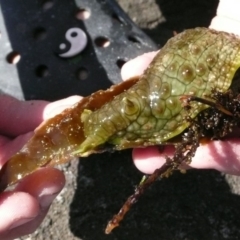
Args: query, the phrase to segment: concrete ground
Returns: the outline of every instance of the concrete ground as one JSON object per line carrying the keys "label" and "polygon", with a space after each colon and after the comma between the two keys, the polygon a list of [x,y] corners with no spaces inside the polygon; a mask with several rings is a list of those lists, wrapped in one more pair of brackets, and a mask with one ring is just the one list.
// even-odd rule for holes
{"label": "concrete ground", "polygon": [[[21,239],[43,240],[47,239],[58,240],[62,239],[77,240],[131,240],[135,239],[142,240],[154,239],[169,240],[199,240],[206,239],[217,240],[226,239],[231,240],[240,239],[240,178],[227,175],[211,170],[192,170],[183,175],[179,173],[174,174],[171,178],[160,181],[148,190],[126,217],[121,226],[110,235],[105,235],[103,231],[107,222],[132,192],[135,186],[141,178],[141,174],[134,167],[131,160],[131,150],[127,151],[90,156],[88,160],[84,160],[80,162],[76,160],[63,167],[66,174],[67,184],[52,206],[48,215],[41,226],[35,233]],[[138,26],[144,30],[156,43],[163,44],[173,35],[173,31],[179,32],[184,29],[199,26],[207,26],[215,13],[218,1],[212,0],[185,0],[179,1],[167,0],[117,0]]]}

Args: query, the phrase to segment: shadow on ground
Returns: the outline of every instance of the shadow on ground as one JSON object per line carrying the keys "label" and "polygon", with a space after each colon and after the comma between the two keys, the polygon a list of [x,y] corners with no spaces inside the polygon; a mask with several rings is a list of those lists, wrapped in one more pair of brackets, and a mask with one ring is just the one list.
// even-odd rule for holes
{"label": "shadow on ground", "polygon": [[210,239],[214,240],[225,239],[237,239],[240,234],[240,197],[231,193],[229,185],[226,182],[224,176],[214,170],[202,171],[193,170],[189,171],[184,175],[180,173],[176,173],[168,179],[164,179],[158,182],[141,197],[139,201],[128,214],[119,228],[114,231],[111,235],[104,235],[104,229],[107,222],[113,214],[117,212],[124,201],[133,191],[135,185],[140,181],[141,177],[132,164],[130,151],[126,151],[122,153],[98,155],[91,156],[87,161],[82,161],[79,165],[77,182],[79,184],[72,204],[70,213],[71,219],[70,223],[72,232],[77,236],[85,240],[89,240],[102,239],[111,240],[115,239],[124,240],[136,239],[140,240],[153,239],[164,239],[168,240],[179,239]]}

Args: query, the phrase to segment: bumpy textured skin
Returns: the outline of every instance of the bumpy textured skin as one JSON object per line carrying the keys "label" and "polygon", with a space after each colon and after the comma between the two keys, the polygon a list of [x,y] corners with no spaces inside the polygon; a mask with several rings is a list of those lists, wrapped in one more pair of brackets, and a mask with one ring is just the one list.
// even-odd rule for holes
{"label": "bumpy textured skin", "polygon": [[[105,91],[99,91],[83,99],[76,105],[42,124],[36,131],[34,135],[27,144],[4,165],[0,172],[0,189],[4,190],[8,186],[34,171],[41,166],[54,165],[68,161],[77,156],[87,156],[92,153],[102,151],[112,143],[112,148],[119,150],[132,147],[141,147],[169,142],[175,136],[179,135],[187,128],[189,123],[185,120],[186,112],[182,106],[181,96],[186,95],[192,95],[204,98],[211,95],[212,89],[224,92],[229,89],[234,75],[240,64],[240,40],[236,36],[222,32],[218,32],[204,28],[188,30],[170,39],[157,55],[143,75],[139,80],[133,79],[112,87]],[[195,102],[191,102],[191,107],[187,115],[193,118],[208,106]]]}
{"label": "bumpy textured skin", "polygon": [[[159,52],[141,78],[139,82],[125,92],[121,94],[100,109],[90,114],[84,124],[84,130],[86,139],[81,145],[79,151],[81,153],[94,149],[95,147],[108,141],[116,144],[118,149],[129,147],[159,144],[167,141],[182,132],[189,124],[185,119],[186,112],[182,107],[181,96],[186,95],[192,95],[204,98],[211,95],[211,90],[215,89],[224,93],[229,88],[235,72],[240,65],[240,40],[233,35],[222,32],[218,32],[204,28],[197,28],[192,30],[187,30],[171,39],[167,43]],[[196,102],[191,104],[191,108],[188,113],[193,118],[207,106]]]}

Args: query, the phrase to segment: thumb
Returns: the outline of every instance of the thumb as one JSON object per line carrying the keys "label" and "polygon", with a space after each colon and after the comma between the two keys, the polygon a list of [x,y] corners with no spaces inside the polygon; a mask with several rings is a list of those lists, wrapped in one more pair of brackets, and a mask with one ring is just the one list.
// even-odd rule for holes
{"label": "thumb", "polygon": [[56,169],[52,168],[43,168],[39,170],[23,179],[18,185],[16,189],[18,191],[25,192],[34,197],[39,204],[39,211],[37,216],[30,221],[26,223],[21,224],[21,218],[15,224],[16,228],[11,228],[7,233],[7,239],[14,239],[21,236],[34,232],[39,226],[45,217],[49,209],[49,208],[53,201],[63,188],[65,184],[65,179],[64,174],[60,171]]}

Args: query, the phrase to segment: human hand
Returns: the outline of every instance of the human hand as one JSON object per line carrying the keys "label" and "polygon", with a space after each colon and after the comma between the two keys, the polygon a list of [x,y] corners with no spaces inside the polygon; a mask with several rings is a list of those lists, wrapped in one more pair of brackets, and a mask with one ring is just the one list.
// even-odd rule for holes
{"label": "human hand", "polygon": [[[193,157],[190,167],[194,168],[203,169],[215,169],[224,172],[232,174],[240,175],[240,157],[239,155],[240,147],[239,130],[234,132],[229,138],[228,141],[212,141],[207,144],[201,145],[198,148],[195,157]],[[165,156],[172,156],[174,152],[174,146],[166,146],[165,151],[160,153],[157,147],[150,147],[146,148],[134,149],[132,154],[134,163],[139,170],[145,173],[150,174],[157,168],[161,167],[165,161]],[[132,77],[137,75],[141,75],[144,70],[149,64],[153,58],[156,54],[156,52],[152,52],[138,57],[128,62],[123,66],[122,71],[122,78],[125,80]],[[218,24],[217,20],[210,26],[218,26],[218,30],[222,30]],[[233,28],[229,27],[229,32],[232,32]],[[235,32],[236,34],[239,32]]]}
{"label": "human hand", "polygon": [[[46,215],[52,202],[65,185],[65,179],[63,173],[57,169],[51,168],[41,168],[41,169],[26,177],[18,184],[14,190],[0,193],[0,240],[6,240],[13,239],[33,232],[39,226]],[[34,130],[42,121],[54,116],[73,104],[80,100],[80,97],[75,96],[51,103],[44,101],[19,101],[9,96],[1,95],[0,100],[0,167],[15,153],[22,148],[22,147],[32,135]]]}

